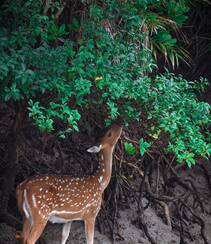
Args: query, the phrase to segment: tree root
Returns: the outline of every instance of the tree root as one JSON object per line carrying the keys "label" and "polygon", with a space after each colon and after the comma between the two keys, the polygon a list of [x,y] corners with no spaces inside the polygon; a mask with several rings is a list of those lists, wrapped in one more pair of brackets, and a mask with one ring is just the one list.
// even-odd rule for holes
{"label": "tree root", "polygon": [[205,224],[201,217],[200,217],[195,213],[193,211],[184,201],[180,200],[181,204],[190,212],[195,219],[197,223],[201,226],[201,235],[203,239],[205,244],[209,244],[209,243],[206,236],[205,231]]}

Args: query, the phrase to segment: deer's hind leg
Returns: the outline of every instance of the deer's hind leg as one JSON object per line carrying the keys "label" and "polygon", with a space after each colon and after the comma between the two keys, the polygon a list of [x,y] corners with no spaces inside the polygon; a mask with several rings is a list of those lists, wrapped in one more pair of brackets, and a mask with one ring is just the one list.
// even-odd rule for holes
{"label": "deer's hind leg", "polygon": [[26,241],[29,235],[30,231],[30,223],[28,219],[26,218],[24,218],[23,225],[23,229],[21,235],[21,243],[25,244],[27,243]]}
{"label": "deer's hind leg", "polygon": [[35,244],[37,240],[38,240],[42,233],[47,223],[47,219],[45,219],[35,218],[33,223],[30,229],[30,231],[28,235],[25,240],[25,243],[23,244]]}

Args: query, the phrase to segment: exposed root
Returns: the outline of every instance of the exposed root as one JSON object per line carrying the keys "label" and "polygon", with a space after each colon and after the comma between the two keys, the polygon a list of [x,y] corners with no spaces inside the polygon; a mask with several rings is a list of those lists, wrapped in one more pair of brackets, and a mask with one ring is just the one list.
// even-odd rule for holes
{"label": "exposed root", "polygon": [[201,227],[201,235],[203,239],[205,244],[209,244],[209,243],[206,236],[205,229],[205,224],[201,217],[197,215],[197,214],[193,212],[192,208],[187,205],[186,203],[181,200],[180,200],[182,204],[192,215],[196,221]]}
{"label": "exposed root", "polygon": [[165,202],[161,201],[156,201],[164,208],[164,212],[167,224],[170,228],[171,230],[172,228],[170,215],[170,211],[168,206]]}

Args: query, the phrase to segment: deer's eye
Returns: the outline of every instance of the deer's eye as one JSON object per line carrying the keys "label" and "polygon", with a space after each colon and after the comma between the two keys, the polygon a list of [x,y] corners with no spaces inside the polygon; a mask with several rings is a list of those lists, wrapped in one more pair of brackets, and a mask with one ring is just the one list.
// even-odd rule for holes
{"label": "deer's eye", "polygon": [[108,135],[108,137],[111,137],[111,132],[109,132]]}

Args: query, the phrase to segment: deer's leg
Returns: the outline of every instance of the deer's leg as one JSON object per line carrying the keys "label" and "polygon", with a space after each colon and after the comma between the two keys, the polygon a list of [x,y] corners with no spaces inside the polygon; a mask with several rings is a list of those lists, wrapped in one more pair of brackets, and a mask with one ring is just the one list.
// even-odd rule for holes
{"label": "deer's leg", "polygon": [[21,235],[21,240],[23,244],[25,244],[30,232],[30,224],[28,219],[26,218],[24,218],[23,225],[23,229]]}
{"label": "deer's leg", "polygon": [[37,240],[38,240],[42,233],[47,223],[47,220],[41,219],[36,219],[33,224],[31,228],[30,232],[26,240],[26,244],[35,244]]}
{"label": "deer's leg", "polygon": [[84,219],[85,224],[85,228],[86,236],[87,244],[93,244],[94,242],[94,232],[95,222],[95,218],[90,218],[85,220]]}
{"label": "deer's leg", "polygon": [[65,244],[67,239],[68,239],[69,234],[71,225],[71,222],[68,223],[64,224],[63,223],[62,236],[62,243],[60,244]]}

